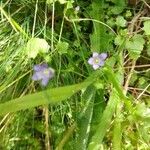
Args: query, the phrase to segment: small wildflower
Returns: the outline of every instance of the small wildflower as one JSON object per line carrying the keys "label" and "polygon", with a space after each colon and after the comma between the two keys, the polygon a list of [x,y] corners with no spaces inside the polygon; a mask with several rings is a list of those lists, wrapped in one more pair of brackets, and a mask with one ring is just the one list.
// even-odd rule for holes
{"label": "small wildflower", "polygon": [[96,52],[93,52],[93,56],[90,58],[89,58],[88,62],[91,66],[92,64],[92,66],[94,70],[98,69],[98,68],[103,66],[105,62],[105,60],[107,57],[107,53],[102,53],[100,54]]}
{"label": "small wildflower", "polygon": [[44,86],[46,86],[51,78],[54,76],[54,70],[51,68],[47,66],[49,65],[45,64],[40,64],[36,65],[33,67],[34,73],[32,77],[32,80],[35,81],[41,81],[41,85]]}

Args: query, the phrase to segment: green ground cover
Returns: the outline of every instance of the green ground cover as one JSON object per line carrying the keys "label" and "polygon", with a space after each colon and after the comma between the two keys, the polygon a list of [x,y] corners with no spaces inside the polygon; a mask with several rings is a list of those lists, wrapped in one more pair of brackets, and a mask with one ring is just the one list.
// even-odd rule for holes
{"label": "green ground cover", "polygon": [[150,4],[148,0],[131,1],[121,0],[33,0],[1,0],[0,3],[0,150],[71,150],[149,150],[150,144],[150,50]]}

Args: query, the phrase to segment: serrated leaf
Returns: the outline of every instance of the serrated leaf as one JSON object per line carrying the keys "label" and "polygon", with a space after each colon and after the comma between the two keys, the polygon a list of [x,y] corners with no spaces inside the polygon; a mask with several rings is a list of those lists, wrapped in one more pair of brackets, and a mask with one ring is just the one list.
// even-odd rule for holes
{"label": "serrated leaf", "polygon": [[58,42],[57,46],[56,47],[59,53],[62,54],[67,53],[67,52],[69,45],[67,42]]}
{"label": "serrated leaf", "polygon": [[145,41],[142,35],[137,34],[135,35],[130,39],[126,41],[126,49],[128,50],[129,54],[132,59],[138,59],[136,58],[140,57],[141,52],[143,49]]}
{"label": "serrated leaf", "polygon": [[123,8],[118,6],[113,7],[111,8],[111,12],[115,15],[116,15],[120,14],[123,10]]}
{"label": "serrated leaf", "polygon": [[150,35],[150,20],[146,21],[144,23],[143,31],[144,30],[146,35]]}
{"label": "serrated leaf", "polygon": [[35,38],[31,38],[28,42],[26,47],[26,51],[28,58],[34,58],[32,59],[36,58],[36,56],[40,53],[47,53],[50,47],[48,43],[47,43],[45,39]]}
{"label": "serrated leaf", "polygon": [[118,16],[116,19],[116,25],[121,27],[125,27],[126,25],[126,21],[123,16]]}
{"label": "serrated leaf", "polygon": [[116,15],[121,13],[125,8],[126,4],[124,0],[111,0],[115,5],[111,8],[111,12],[114,14],[116,14]]}

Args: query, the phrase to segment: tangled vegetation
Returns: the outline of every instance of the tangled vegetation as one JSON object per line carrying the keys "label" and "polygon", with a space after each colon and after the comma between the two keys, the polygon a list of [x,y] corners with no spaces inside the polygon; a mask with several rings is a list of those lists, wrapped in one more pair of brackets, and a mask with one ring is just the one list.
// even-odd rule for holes
{"label": "tangled vegetation", "polygon": [[150,144],[150,49],[150,5],[149,0],[78,0],[1,0],[0,3],[0,100],[0,150],[71,150],[149,150]]}

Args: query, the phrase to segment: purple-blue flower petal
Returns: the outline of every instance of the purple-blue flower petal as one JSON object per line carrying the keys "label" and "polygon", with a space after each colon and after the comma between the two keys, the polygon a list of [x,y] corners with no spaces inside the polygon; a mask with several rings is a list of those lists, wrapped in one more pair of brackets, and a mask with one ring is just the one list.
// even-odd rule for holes
{"label": "purple-blue flower petal", "polygon": [[99,68],[99,65],[98,64],[94,64],[93,67],[94,71],[95,70]]}
{"label": "purple-blue flower petal", "polygon": [[99,55],[100,59],[105,60],[107,57],[107,53],[102,53]]}
{"label": "purple-blue flower petal", "polygon": [[89,57],[88,63],[91,65],[93,65],[93,60],[94,60],[92,56],[90,59]]}
{"label": "purple-blue flower petal", "polygon": [[32,77],[32,80],[37,81],[37,80],[41,80],[43,78],[43,74],[40,72],[35,72]]}
{"label": "purple-blue flower petal", "polygon": [[91,56],[96,57],[99,55],[97,52],[93,52],[93,55]]}
{"label": "purple-blue flower petal", "polygon": [[48,68],[48,65],[44,63],[44,64],[33,65],[35,66],[33,67],[34,71],[40,71],[46,68]]}
{"label": "purple-blue flower petal", "polygon": [[92,66],[94,70],[98,69],[100,67],[104,66],[105,60],[107,57],[107,53],[103,53],[99,54],[97,52],[93,52],[93,53],[92,57],[89,58],[88,63]]}
{"label": "purple-blue flower petal", "polygon": [[41,85],[46,86],[48,84],[49,80],[49,78],[45,78],[41,80]]}
{"label": "purple-blue flower petal", "polygon": [[41,85],[46,86],[47,85],[49,80],[54,76],[54,71],[51,67],[50,69],[47,64],[42,64],[38,65],[35,65],[33,69],[34,69],[34,73],[32,77],[32,80],[36,81],[40,80],[38,81],[41,81]]}
{"label": "purple-blue flower petal", "polygon": [[98,65],[101,67],[102,66],[104,66],[104,62],[105,61],[101,60]]}

